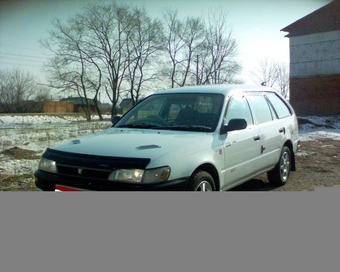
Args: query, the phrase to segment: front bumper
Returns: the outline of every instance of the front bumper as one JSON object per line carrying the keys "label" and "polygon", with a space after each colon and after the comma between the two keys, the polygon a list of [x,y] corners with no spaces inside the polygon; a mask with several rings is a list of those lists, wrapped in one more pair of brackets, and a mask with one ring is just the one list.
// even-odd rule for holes
{"label": "front bumper", "polygon": [[66,175],[55,174],[39,170],[34,173],[35,177],[35,184],[37,188],[43,191],[55,191],[57,185],[67,186],[81,190],[100,191],[178,191],[185,190],[186,184],[188,179],[187,177],[180,179],[164,182],[153,184],[136,184],[117,182],[107,180],[91,178],[70,177]]}

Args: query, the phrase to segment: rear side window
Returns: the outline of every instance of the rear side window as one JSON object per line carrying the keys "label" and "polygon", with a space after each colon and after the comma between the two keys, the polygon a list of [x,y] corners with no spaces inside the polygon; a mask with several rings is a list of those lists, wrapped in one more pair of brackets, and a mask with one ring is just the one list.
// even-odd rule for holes
{"label": "rear side window", "polygon": [[291,112],[287,105],[274,93],[266,93],[266,95],[269,100],[273,106],[277,114],[280,119],[291,115]]}
{"label": "rear side window", "polygon": [[274,120],[273,119],[272,113],[269,107],[267,100],[262,95],[250,94],[247,97],[247,98],[256,118],[258,124],[261,124],[270,121]]}

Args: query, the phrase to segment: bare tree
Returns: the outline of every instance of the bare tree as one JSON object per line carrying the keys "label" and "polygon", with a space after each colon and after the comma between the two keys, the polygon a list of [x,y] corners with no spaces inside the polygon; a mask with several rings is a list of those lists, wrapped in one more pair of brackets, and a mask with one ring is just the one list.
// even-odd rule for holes
{"label": "bare tree", "polygon": [[165,68],[163,68],[163,75],[170,79],[170,84],[172,88],[176,86],[183,86],[192,80],[193,73],[192,69],[194,69],[193,65],[197,58],[196,59],[198,48],[204,43],[205,39],[204,25],[201,18],[197,17],[193,17],[184,19],[180,19],[177,11],[167,10],[164,14],[164,25],[163,38],[165,42],[164,45],[164,50],[168,56],[166,61],[164,62]]}
{"label": "bare tree", "polygon": [[39,84],[37,84],[36,87],[36,91],[34,96],[34,100],[39,103],[42,103],[48,100],[49,100],[50,92],[50,88],[49,88],[46,86]]}
{"label": "bare tree", "polygon": [[92,49],[90,54],[102,70],[103,77],[108,80],[103,84],[107,95],[112,104],[112,115],[116,115],[116,106],[119,99],[124,91],[128,91],[134,104],[140,99],[142,87],[145,83],[156,78],[155,74],[151,68],[153,58],[159,50],[161,42],[161,25],[160,21],[150,18],[144,8],[132,8],[126,5],[113,2],[108,5],[90,5],[85,8],[83,13],[77,18],[88,31],[88,37],[87,47]]}
{"label": "bare tree", "polygon": [[[109,4],[92,4],[85,6],[83,10],[69,19],[65,24],[59,20],[55,21],[49,39],[44,41],[43,45],[53,53],[53,57],[46,68],[49,74],[50,86],[64,90],[72,90],[85,98],[85,102],[89,103],[87,97],[93,94],[93,100],[96,104],[100,89],[105,88],[106,94],[112,105],[111,115],[116,115],[116,104],[124,92],[128,92],[134,104],[140,99],[147,85],[157,80],[161,83],[169,81],[171,87],[188,85],[233,82],[235,75],[240,71],[240,66],[235,60],[237,45],[228,26],[225,13],[211,14],[207,21],[202,17],[193,17],[180,19],[176,11],[167,11],[164,15],[164,22],[151,18],[143,8],[134,8],[114,1]],[[101,118],[100,112],[97,106],[97,112]]]}
{"label": "bare tree", "polygon": [[50,36],[49,38],[41,42],[44,46],[52,52],[55,55],[45,67],[45,69],[48,73],[49,85],[54,88],[64,91],[74,90],[79,97],[82,98],[83,107],[87,120],[91,120],[91,106],[89,100],[89,95],[94,92],[94,97],[95,107],[100,118],[103,119],[97,104],[97,98],[101,85],[101,71],[99,67],[88,50],[86,38],[87,30],[75,17],[70,19],[66,25],[59,20],[55,20],[53,23],[53,30],[49,32]]}
{"label": "bare tree", "polygon": [[[51,86],[64,90],[71,89],[77,92],[80,96],[84,96],[86,102],[89,94],[94,93],[93,100],[96,104],[100,88],[104,86],[107,96],[112,104],[112,115],[116,115],[116,106],[121,94],[124,90],[129,92],[134,103],[138,101],[143,83],[155,79],[155,74],[150,72],[150,61],[159,48],[161,28],[160,22],[149,17],[144,9],[138,8],[133,9],[129,6],[113,2],[107,5],[91,4],[85,6],[82,12],[70,18],[65,25],[59,19],[53,24],[54,29],[50,33],[50,39],[44,41],[43,45],[49,49],[55,55],[47,67],[49,75]],[[97,112],[101,118],[100,112],[97,106]]]}
{"label": "bare tree", "polygon": [[172,87],[176,86],[193,85],[229,83],[235,82],[235,76],[240,72],[241,68],[240,64],[236,61],[237,51],[237,43],[233,36],[232,30],[228,26],[227,15],[226,11],[210,12],[207,17],[197,17],[184,19],[180,19],[176,11],[169,10],[164,14],[165,22],[164,39],[166,42],[166,52],[170,60],[164,63],[166,66],[164,75],[170,79]]}
{"label": "bare tree", "polygon": [[[183,74],[182,81],[179,86],[184,86],[188,81],[189,76],[192,72],[193,64],[197,61],[199,53],[199,49],[203,46],[206,39],[204,29],[205,29],[204,24],[201,18],[187,18],[185,22],[183,32],[181,33],[182,39],[185,43],[184,52],[184,57],[181,63],[182,73]],[[197,69],[197,64],[196,67]]]}
{"label": "bare tree", "polygon": [[35,83],[32,75],[28,72],[23,71],[18,69],[12,70],[0,70],[0,103],[6,112],[11,113],[23,112],[25,109],[24,101],[29,99],[33,95],[35,91]]}
{"label": "bare tree", "polygon": [[166,55],[167,53],[170,61],[166,60],[163,70],[163,74],[165,77],[170,79],[170,85],[172,89],[175,85],[179,85],[176,79],[177,74],[179,65],[182,60],[180,52],[185,45],[185,43],[182,39],[180,33],[183,28],[183,24],[178,17],[178,11],[168,10],[163,14],[164,20],[164,28],[163,37]]}
{"label": "bare tree", "polygon": [[265,60],[260,60],[258,63],[258,69],[256,73],[253,73],[255,80],[254,80],[257,84],[265,86],[272,87],[275,85],[276,73],[276,65],[274,62],[267,60],[269,59],[263,59]]}
{"label": "bare tree", "polygon": [[277,88],[284,97],[288,99],[289,97],[290,78],[289,65],[286,63],[282,62],[277,64],[277,81],[276,79]]}
{"label": "bare tree", "polygon": [[259,61],[257,72],[253,72],[253,79],[256,84],[262,85],[266,86],[271,87],[279,92],[286,98],[288,97],[289,93],[289,68],[287,63],[273,60],[265,59]]}
{"label": "bare tree", "polygon": [[228,24],[227,16],[227,12],[223,10],[219,10],[214,12],[210,11],[207,16],[206,37],[204,46],[200,48],[200,52],[197,61],[198,61],[199,73],[197,76],[199,84],[214,84],[231,83],[235,82],[235,77],[241,70],[241,65],[236,61],[237,51],[237,43],[234,37],[231,29]]}
{"label": "bare tree", "polygon": [[134,8],[132,15],[134,18],[134,27],[129,35],[125,45],[129,64],[126,71],[125,80],[127,83],[130,96],[132,100],[132,104],[135,105],[141,97],[142,88],[145,83],[156,79],[156,73],[151,67],[157,65],[156,61],[157,61],[156,57],[159,56],[159,51],[162,37],[160,35],[162,27],[160,21],[149,17],[144,9]]}
{"label": "bare tree", "polygon": [[125,73],[130,63],[128,56],[125,51],[128,38],[134,26],[134,18],[131,14],[130,8],[125,5],[114,2],[108,5],[89,5],[85,8],[83,13],[79,15],[79,20],[88,31],[88,42],[87,44],[90,49],[91,54],[96,59],[98,66],[102,68],[103,76],[105,70],[106,83],[103,84],[105,88],[108,97],[112,104],[112,115],[116,114],[116,107],[120,93],[120,88],[123,82]]}

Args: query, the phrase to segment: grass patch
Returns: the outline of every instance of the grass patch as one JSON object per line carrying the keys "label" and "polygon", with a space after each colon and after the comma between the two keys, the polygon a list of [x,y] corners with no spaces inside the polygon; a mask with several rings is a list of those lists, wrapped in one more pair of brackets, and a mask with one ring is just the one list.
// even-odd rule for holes
{"label": "grass patch", "polygon": [[29,174],[24,174],[26,175],[15,176],[1,177],[0,175],[0,191],[37,191],[37,189],[34,182],[34,176]]}
{"label": "grass patch", "polygon": [[12,159],[29,159],[39,159],[40,157],[40,155],[35,151],[24,149],[18,147],[14,147],[9,149],[8,149],[1,152],[3,154],[8,156]]}

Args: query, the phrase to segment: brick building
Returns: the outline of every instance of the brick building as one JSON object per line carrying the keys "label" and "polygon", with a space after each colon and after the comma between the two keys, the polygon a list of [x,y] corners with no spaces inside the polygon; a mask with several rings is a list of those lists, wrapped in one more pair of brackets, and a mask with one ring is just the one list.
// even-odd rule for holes
{"label": "brick building", "polygon": [[281,31],[288,32],[288,36],[290,40],[290,101],[295,109],[298,116],[316,115],[321,116],[336,115],[340,115],[340,0],[335,0],[308,15],[285,27]]}
{"label": "brick building", "polygon": [[[84,108],[88,106],[86,106],[86,101],[84,97],[67,97],[69,98],[64,98],[59,101],[45,101],[43,107],[43,112],[48,113],[80,113],[84,112]],[[107,103],[102,103],[98,101],[98,106],[102,112],[102,113],[106,113],[111,111],[111,105]],[[90,109],[91,112],[95,113],[96,111],[94,103],[95,102],[91,99],[87,99]]]}

